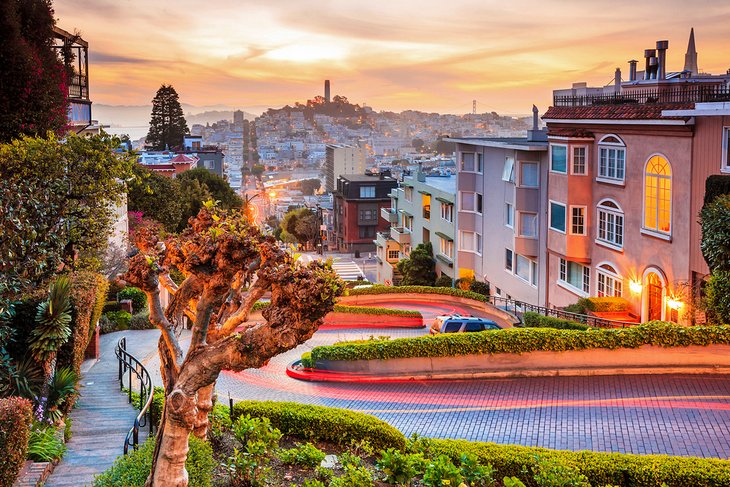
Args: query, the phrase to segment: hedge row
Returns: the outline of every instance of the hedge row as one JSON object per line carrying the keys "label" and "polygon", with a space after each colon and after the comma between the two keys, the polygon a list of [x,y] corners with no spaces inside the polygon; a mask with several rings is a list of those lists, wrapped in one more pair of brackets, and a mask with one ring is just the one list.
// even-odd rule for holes
{"label": "hedge row", "polygon": [[233,419],[246,415],[253,417],[268,417],[272,425],[277,428],[284,434],[310,441],[327,441],[343,446],[349,445],[351,441],[367,440],[376,450],[391,448],[404,449],[406,444],[405,438],[400,431],[374,416],[342,409],[288,402],[258,401],[244,401],[234,404]]}
{"label": "hedge row", "polygon": [[675,347],[695,345],[730,344],[730,326],[707,326],[685,327],[671,323],[656,321],[634,327],[619,329],[590,329],[586,331],[542,328],[517,328],[474,333],[446,334],[389,340],[374,340],[356,343],[344,342],[328,346],[315,347],[310,354],[315,363],[320,360],[365,360],[422,357],[441,357],[477,354],[522,353],[537,351],[556,351],[598,349],[636,348],[645,345],[653,345],[665,347]]}
{"label": "hedge row", "polygon": [[12,486],[23,467],[25,461],[32,420],[32,405],[30,401],[16,397],[0,399],[0,486]]}
{"label": "hedge row", "polygon": [[545,316],[539,314],[534,312],[525,312],[522,317],[522,322],[524,327],[537,328],[552,328],[557,329],[580,330],[584,331],[590,328],[588,325],[574,321]]}
{"label": "hedge row", "polygon": [[[143,487],[151,469],[152,463],[152,456],[154,451],[155,439],[151,437],[135,451],[131,451],[128,455],[119,457],[110,468],[94,479],[94,487]],[[210,487],[214,469],[216,465],[210,444],[191,435],[189,439],[189,449],[185,466],[188,473],[189,487]]]}
{"label": "hedge row", "polygon": [[625,298],[619,297],[591,297],[589,298],[581,298],[575,303],[565,308],[566,311],[581,314],[586,314],[589,312],[626,312],[629,308],[629,303]]}
{"label": "hedge row", "polygon": [[472,291],[467,291],[455,288],[441,287],[417,286],[394,286],[374,285],[370,287],[357,289],[351,289],[347,291],[347,296],[387,294],[403,294],[407,293],[426,294],[437,294],[470,299],[482,302],[489,302],[488,297]]}
{"label": "hedge row", "polygon": [[495,478],[499,478],[516,476],[520,478],[530,487],[538,485],[531,479],[526,479],[522,474],[525,467],[529,468],[536,463],[536,459],[556,460],[562,464],[573,466],[594,486],[615,485],[638,487],[657,487],[663,484],[671,486],[717,487],[730,485],[730,461],[725,460],[659,455],[641,455],[584,451],[577,452],[553,450],[542,448],[453,440],[434,439],[430,441],[433,455],[445,454],[457,463],[463,453],[474,453],[482,464],[491,464],[496,471]]}
{"label": "hedge row", "polygon": [[[421,318],[422,314],[418,311],[414,310],[406,310],[376,307],[343,305],[335,304],[333,312],[354,314],[377,315],[397,316],[408,317]],[[270,305],[269,302],[256,302],[251,311],[259,311]]]}

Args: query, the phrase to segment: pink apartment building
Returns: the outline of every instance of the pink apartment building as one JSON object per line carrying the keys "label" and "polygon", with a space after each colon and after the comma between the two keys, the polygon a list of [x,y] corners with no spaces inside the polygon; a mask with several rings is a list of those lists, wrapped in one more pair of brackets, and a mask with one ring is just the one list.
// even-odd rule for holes
{"label": "pink apartment building", "polygon": [[620,296],[628,300],[636,318],[645,321],[661,319],[690,323],[697,318],[688,303],[709,271],[701,255],[698,215],[703,203],[705,181],[709,175],[730,172],[728,153],[730,125],[730,70],[724,76],[699,73],[692,32],[683,71],[668,72],[666,64],[667,41],[657,41],[657,49],[647,49],[644,54],[644,71],[637,71],[637,61],[629,61],[629,81],[622,81],[620,70],[616,70],[615,84],[600,88],[589,88],[583,83],[554,93],[554,103],[542,118],[548,129],[549,146],[547,180],[540,190],[547,192],[545,254],[546,263],[544,305],[562,307],[588,296]]}

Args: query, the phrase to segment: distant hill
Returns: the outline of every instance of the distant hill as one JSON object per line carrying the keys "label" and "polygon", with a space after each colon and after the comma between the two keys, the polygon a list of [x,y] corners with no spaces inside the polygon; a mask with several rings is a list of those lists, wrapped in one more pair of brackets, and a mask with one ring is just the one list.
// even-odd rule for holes
{"label": "distant hill", "polygon": [[[92,107],[93,118],[104,125],[109,125],[113,129],[120,129],[129,128],[146,131],[151,113],[152,105],[108,105],[94,103]],[[199,107],[182,103],[188,125],[212,123],[225,119],[232,120],[234,108],[223,106],[209,106]],[[256,115],[244,111],[244,117],[248,120],[254,120]]]}

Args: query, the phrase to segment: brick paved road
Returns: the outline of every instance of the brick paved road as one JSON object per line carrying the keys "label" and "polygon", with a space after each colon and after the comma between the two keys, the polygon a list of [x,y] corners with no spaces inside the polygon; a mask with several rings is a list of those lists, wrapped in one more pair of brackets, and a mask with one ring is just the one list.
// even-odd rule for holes
{"label": "brick paved road", "polygon": [[[236,399],[292,401],[338,407],[371,413],[390,423],[407,435],[413,433],[440,438],[458,438],[561,449],[670,454],[730,458],[730,376],[653,375],[645,376],[525,378],[458,381],[421,381],[375,384],[309,383],[290,378],[283,373],[287,365],[315,346],[346,339],[365,338],[371,335],[412,336],[423,334],[424,330],[391,329],[355,330],[330,330],[319,330],[311,340],[292,351],[274,358],[262,369],[233,373],[223,372],[217,384],[217,390],[222,399],[229,393]],[[438,309],[431,308],[425,314],[430,319]],[[154,370],[157,366],[153,358],[148,369]],[[404,303],[392,307],[408,308]]]}

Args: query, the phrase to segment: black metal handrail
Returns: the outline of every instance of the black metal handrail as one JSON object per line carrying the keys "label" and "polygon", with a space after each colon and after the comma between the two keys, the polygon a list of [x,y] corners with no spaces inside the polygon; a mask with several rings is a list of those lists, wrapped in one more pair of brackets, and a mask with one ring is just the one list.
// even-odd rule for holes
{"label": "black metal handrail", "polygon": [[617,320],[614,320],[576,313],[569,312],[561,309],[544,307],[498,296],[489,296],[490,303],[497,307],[513,314],[521,319],[524,312],[534,312],[541,315],[574,321],[582,323],[592,327],[601,328],[623,328],[637,325],[637,323]]}
{"label": "black metal handrail", "polygon": [[126,337],[122,337],[119,341],[115,351],[119,364],[118,375],[120,383],[120,389],[124,391],[124,376],[128,375],[128,394],[129,402],[132,403],[132,391],[133,387],[132,374],[136,376],[140,387],[139,391],[141,408],[139,413],[136,417],[133,426],[126,435],[124,443],[124,455],[128,453],[130,443],[136,451],[139,443],[139,433],[140,427],[146,427],[149,423],[149,434],[152,435],[153,431],[153,424],[151,406],[154,391],[151,377],[149,373],[142,363],[126,350]]}
{"label": "black metal handrail", "polygon": [[647,89],[637,88],[631,91],[615,94],[602,94],[578,96],[568,95],[554,95],[553,106],[560,107],[574,107],[598,105],[652,104],[675,103],[689,103],[712,102],[730,101],[730,86],[722,85],[708,85],[697,84],[693,85],[681,85],[658,89]]}

